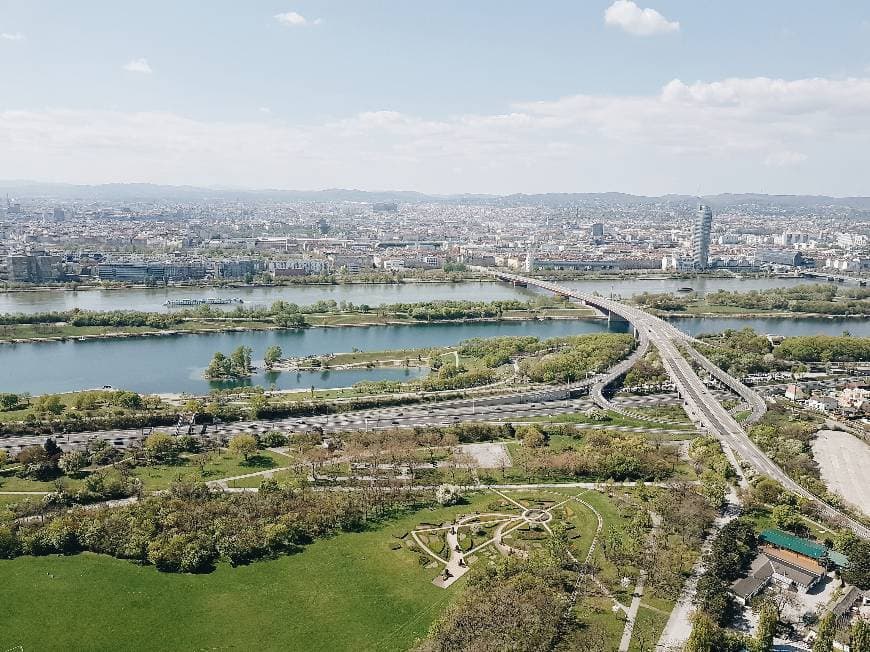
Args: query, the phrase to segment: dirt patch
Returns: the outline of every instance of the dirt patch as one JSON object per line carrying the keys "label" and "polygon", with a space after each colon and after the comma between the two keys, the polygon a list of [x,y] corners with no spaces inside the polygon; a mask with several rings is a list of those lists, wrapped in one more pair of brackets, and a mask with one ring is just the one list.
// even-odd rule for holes
{"label": "dirt patch", "polygon": [[476,444],[467,444],[460,447],[464,453],[471,455],[475,460],[478,468],[487,469],[492,469],[512,466],[511,459],[504,444],[494,443],[478,443]]}

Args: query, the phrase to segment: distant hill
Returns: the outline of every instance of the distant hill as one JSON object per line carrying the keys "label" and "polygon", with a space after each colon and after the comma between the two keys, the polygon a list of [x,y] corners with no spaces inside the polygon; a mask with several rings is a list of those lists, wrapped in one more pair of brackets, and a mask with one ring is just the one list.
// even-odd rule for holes
{"label": "distant hill", "polygon": [[[294,202],[333,202],[340,201],[369,203],[394,201],[402,203],[435,202],[473,204],[524,205],[556,206],[561,207],[607,205],[670,205],[683,207],[696,202],[699,198],[689,195],[670,194],[656,197],[635,195],[617,192],[518,194],[502,195],[476,194],[433,195],[412,191],[371,191],[335,188],[320,190],[250,189],[246,188],[179,186],[144,183],[115,183],[95,185],[83,185],[16,180],[0,181],[0,195],[6,194],[19,199],[118,201],[128,202],[164,200],[188,201],[217,200],[250,200],[255,199]],[[771,195],[748,193],[724,193],[701,197],[702,201],[718,208],[755,205],[784,208],[805,208],[838,206],[870,211],[870,197],[837,197],[806,195]]]}

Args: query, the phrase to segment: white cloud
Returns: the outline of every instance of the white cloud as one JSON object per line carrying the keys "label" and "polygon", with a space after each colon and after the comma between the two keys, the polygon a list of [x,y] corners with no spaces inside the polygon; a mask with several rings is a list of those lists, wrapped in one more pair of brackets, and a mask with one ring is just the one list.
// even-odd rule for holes
{"label": "white cloud", "polygon": [[122,67],[128,72],[132,72],[144,74],[152,74],[153,71],[146,58],[138,58],[130,61]]}
{"label": "white cloud", "polygon": [[675,79],[653,94],[628,96],[576,95],[555,100],[514,103],[501,112],[429,118],[386,109],[355,114],[334,121],[292,126],[258,116],[252,122],[218,122],[197,120],[169,113],[147,112],[42,110],[0,112],[0,166],[0,178],[49,178],[77,182],[131,181],[309,188],[332,187],[411,188],[435,192],[510,192],[620,190],[650,194],[692,191],[700,185],[711,190],[758,190],[840,194],[867,194],[864,170],[870,168],[870,77],[845,79],[801,79],[739,78],[688,84]]}
{"label": "white cloud", "polygon": [[797,165],[807,160],[807,155],[799,152],[795,152],[786,150],[773,152],[764,159],[764,164],[770,167],[788,167]]}
{"label": "white cloud", "polygon": [[615,0],[605,11],[604,16],[606,25],[618,27],[631,34],[643,36],[675,32],[680,30],[680,22],[667,20],[664,16],[654,9],[650,8],[641,9],[633,0]]}
{"label": "white cloud", "polygon": [[262,114],[266,115],[270,115],[272,112],[270,108],[265,106],[258,107],[258,111]]}
{"label": "white cloud", "polygon": [[0,39],[12,41],[21,41],[26,39],[25,35],[19,32],[11,33],[4,32],[0,34]]}
{"label": "white cloud", "polygon": [[293,27],[301,27],[313,25],[319,25],[322,23],[322,19],[318,18],[313,20],[308,19],[302,15],[293,11],[275,14],[273,18],[284,26]]}

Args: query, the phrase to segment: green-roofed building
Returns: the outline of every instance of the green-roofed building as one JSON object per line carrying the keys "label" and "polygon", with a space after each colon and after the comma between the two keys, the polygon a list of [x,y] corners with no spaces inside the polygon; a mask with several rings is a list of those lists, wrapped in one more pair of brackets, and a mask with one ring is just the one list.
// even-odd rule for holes
{"label": "green-roofed building", "polygon": [[787,532],[773,528],[762,530],[760,536],[761,540],[775,547],[787,550],[812,559],[829,568],[829,563],[840,568],[848,567],[848,558],[841,553],[830,549],[819,543],[798,537]]}
{"label": "green-roofed building", "polygon": [[829,559],[831,563],[840,568],[847,568],[849,564],[849,561],[847,556],[839,552],[833,550],[829,550],[827,554]]}
{"label": "green-roofed building", "polygon": [[808,557],[817,561],[827,556],[828,550],[826,546],[812,541],[795,536],[779,529],[770,528],[762,531],[760,537],[761,540],[773,546],[787,550]]}

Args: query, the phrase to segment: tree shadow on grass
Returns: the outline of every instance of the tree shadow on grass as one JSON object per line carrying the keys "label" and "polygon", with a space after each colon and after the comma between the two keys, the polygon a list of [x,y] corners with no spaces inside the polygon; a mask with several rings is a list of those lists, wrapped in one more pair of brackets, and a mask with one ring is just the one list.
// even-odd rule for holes
{"label": "tree shadow on grass", "polygon": [[241,463],[241,466],[264,469],[268,469],[277,466],[276,461],[267,456],[261,455],[253,455]]}

